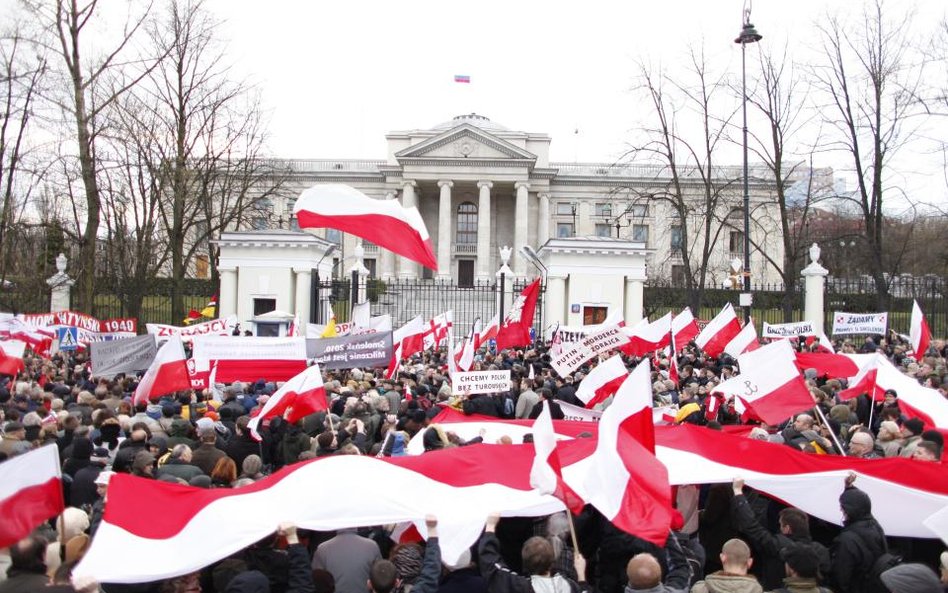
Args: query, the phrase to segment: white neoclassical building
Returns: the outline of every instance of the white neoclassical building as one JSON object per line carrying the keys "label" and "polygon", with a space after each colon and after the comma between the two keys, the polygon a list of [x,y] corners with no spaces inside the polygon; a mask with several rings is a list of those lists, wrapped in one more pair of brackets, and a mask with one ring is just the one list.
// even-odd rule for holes
{"label": "white neoclassical building", "polygon": [[[646,249],[648,282],[682,283],[682,226],[669,204],[657,197],[668,190],[669,177],[660,166],[549,162],[550,135],[512,130],[477,114],[467,114],[427,129],[387,133],[388,152],[384,160],[320,159],[293,159],[281,161],[290,177],[281,193],[285,199],[273,202],[274,217],[290,221],[294,199],[303,189],[320,182],[345,182],[378,199],[399,199],[406,205],[417,206],[432,237],[439,265],[438,276],[464,285],[492,278],[500,265],[499,247],[506,245],[515,248],[510,267],[518,278],[537,273],[518,252],[526,244],[538,250],[552,238],[581,237],[611,237],[639,243]],[[712,226],[712,248],[706,283],[718,287],[727,281],[731,262],[742,257],[742,233],[740,167],[716,168],[721,197]],[[751,172],[752,240],[777,263],[783,258],[771,183],[757,180],[767,176]],[[434,274],[373,245],[365,245],[365,265],[377,278],[431,278]],[[759,250],[752,250],[751,269],[754,284],[778,282],[776,272]],[[320,232],[324,238],[340,245],[340,272],[349,268],[357,239],[329,230]],[[705,225],[698,207],[687,222],[691,250],[701,249]],[[692,192],[696,201],[703,200],[704,185],[693,171],[682,178],[685,193]],[[254,224],[264,229],[271,221],[259,218]]]}

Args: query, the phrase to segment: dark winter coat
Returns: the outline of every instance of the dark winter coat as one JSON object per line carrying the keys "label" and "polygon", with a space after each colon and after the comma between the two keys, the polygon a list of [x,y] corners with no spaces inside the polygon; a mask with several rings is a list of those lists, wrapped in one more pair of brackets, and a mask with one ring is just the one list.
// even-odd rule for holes
{"label": "dark winter coat", "polygon": [[843,529],[834,542],[832,548],[833,566],[832,570],[833,590],[839,593],[847,593],[867,590],[867,581],[874,563],[877,558],[888,551],[885,535],[881,527],[871,514],[871,501],[868,495],[859,489],[850,487],[846,489],[840,497],[840,504],[846,515]]}

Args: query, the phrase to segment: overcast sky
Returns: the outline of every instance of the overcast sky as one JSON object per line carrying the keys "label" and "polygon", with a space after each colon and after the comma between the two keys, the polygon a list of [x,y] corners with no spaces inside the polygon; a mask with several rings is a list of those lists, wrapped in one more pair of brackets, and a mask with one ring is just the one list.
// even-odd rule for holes
{"label": "overcast sky", "polygon": [[[230,40],[230,53],[238,71],[261,85],[272,124],[270,146],[276,155],[290,157],[385,158],[385,132],[430,127],[459,114],[474,111],[512,129],[547,133],[552,136],[551,159],[559,161],[613,161],[620,153],[637,119],[631,92],[635,61],[643,56],[668,63],[681,59],[688,44],[702,45],[717,65],[740,72],[740,46],[732,42],[740,30],[743,3],[736,0],[597,1],[573,2],[490,0],[464,3],[446,0],[405,2],[352,0],[338,2],[284,1],[263,5],[257,0],[212,0],[210,6],[225,23],[224,36]],[[765,39],[760,43],[782,48],[790,39],[792,51],[800,52],[817,44],[814,22],[830,11],[856,12],[862,0],[766,0],[752,4],[752,21]],[[922,0],[916,3],[920,29],[942,20],[946,10],[944,0]],[[470,85],[453,83],[454,74],[470,75]],[[905,10],[911,1],[888,2],[893,10]]]}

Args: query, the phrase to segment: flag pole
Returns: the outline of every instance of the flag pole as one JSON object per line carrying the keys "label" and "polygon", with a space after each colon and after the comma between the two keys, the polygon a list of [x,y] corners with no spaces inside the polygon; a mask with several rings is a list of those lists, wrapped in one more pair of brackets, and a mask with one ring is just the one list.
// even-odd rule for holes
{"label": "flag pole", "polygon": [[[572,513],[568,508],[566,512],[573,548],[574,556],[580,553],[578,546],[578,542],[576,532],[572,515]],[[580,580],[584,580],[586,575],[577,575]]]}
{"label": "flag pole", "polygon": [[820,418],[822,422],[828,429],[830,433],[832,439],[838,450],[841,455],[845,457],[847,455],[840,442],[837,436],[830,426],[823,412],[818,405],[814,406],[814,410]]}
{"label": "flag pole", "polygon": [[872,425],[874,408],[875,406],[874,393],[874,389],[873,392],[867,395],[868,399],[869,399],[870,411],[867,429],[872,430]]}

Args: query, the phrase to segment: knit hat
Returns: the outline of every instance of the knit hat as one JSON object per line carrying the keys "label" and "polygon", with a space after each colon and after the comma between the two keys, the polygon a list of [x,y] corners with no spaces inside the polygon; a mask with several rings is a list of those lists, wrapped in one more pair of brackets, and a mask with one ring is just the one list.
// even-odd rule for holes
{"label": "knit hat", "polygon": [[881,574],[881,580],[892,593],[944,593],[938,578],[932,570],[923,564],[911,563],[899,565],[887,570]]}
{"label": "knit hat", "polygon": [[924,425],[923,421],[917,418],[912,418],[903,422],[903,428],[906,429],[914,435],[920,435],[924,430]]}
{"label": "knit hat", "polygon": [[162,407],[157,404],[149,404],[146,409],[146,415],[150,418],[154,420],[159,420],[162,416]]}

